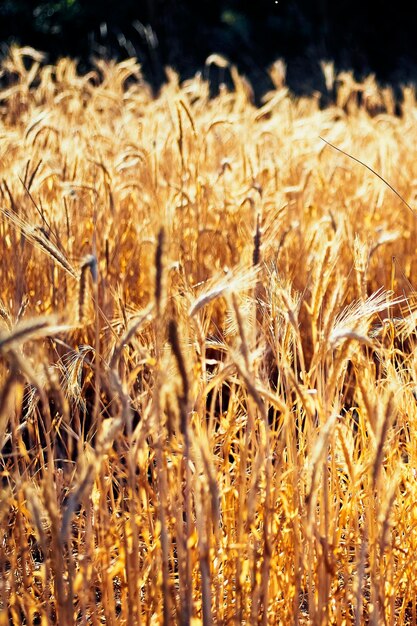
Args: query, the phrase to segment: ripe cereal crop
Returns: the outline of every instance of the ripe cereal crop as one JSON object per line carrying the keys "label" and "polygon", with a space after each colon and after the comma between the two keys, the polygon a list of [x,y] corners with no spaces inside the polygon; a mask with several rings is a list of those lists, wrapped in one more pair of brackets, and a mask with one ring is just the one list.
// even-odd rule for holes
{"label": "ripe cereal crop", "polygon": [[[90,73],[79,73],[76,62],[65,58],[51,66],[32,48],[11,48],[0,66],[0,475],[0,626],[196,625],[417,625],[417,372],[416,333],[417,219],[417,102],[414,87],[404,87],[399,103],[390,88],[380,88],[372,76],[359,84],[349,72],[334,74],[331,64],[322,65],[335,102],[321,108],[319,95],[295,97],[285,85],[285,65],[280,60],[269,69],[274,89],[255,107],[250,84],[232,67],[228,68],[233,84],[210,96],[209,71],[184,82],[168,67],[164,86],[155,95],[143,79],[138,61],[96,61]],[[214,54],[208,65],[228,63]]]}

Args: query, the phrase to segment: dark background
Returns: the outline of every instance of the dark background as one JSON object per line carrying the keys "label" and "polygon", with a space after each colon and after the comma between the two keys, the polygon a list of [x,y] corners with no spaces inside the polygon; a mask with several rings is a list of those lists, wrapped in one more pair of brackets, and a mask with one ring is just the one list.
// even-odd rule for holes
{"label": "dark background", "polygon": [[417,4],[398,0],[391,2],[371,0],[252,0],[108,0],[40,2],[0,0],[0,39],[4,52],[12,42],[34,47],[47,53],[50,63],[63,54],[80,58],[81,69],[86,68],[93,55],[124,58],[134,55],[138,57],[146,77],[156,89],[164,79],[164,66],[171,65],[185,78],[204,68],[204,60],[212,53],[225,54],[252,83],[258,96],[271,87],[266,69],[276,58],[283,57],[288,65],[287,82],[295,92],[308,93],[315,89],[323,90],[323,80],[319,65],[320,59],[333,59],[337,69],[354,69],[358,78],[375,71],[378,81],[400,85],[417,79]]}

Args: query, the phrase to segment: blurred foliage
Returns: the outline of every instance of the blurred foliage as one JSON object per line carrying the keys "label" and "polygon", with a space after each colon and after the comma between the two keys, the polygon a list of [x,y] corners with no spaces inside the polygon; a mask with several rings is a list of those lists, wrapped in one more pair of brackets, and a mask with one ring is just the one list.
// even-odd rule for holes
{"label": "blurred foliage", "polygon": [[51,61],[62,55],[76,56],[86,63],[91,55],[112,56],[120,59],[129,56],[138,56],[148,80],[156,86],[163,80],[165,65],[172,65],[184,76],[191,75],[203,66],[205,59],[213,52],[225,54],[245,72],[256,86],[268,88],[265,67],[279,57],[284,57],[289,63],[289,82],[304,89],[317,88],[320,73],[318,61],[324,58],[334,59],[338,68],[352,68],[363,74],[375,71],[379,79],[407,81],[414,75],[417,58],[417,41],[413,35],[417,16],[417,5],[400,0],[395,3],[381,3],[376,1],[340,0],[336,3],[329,0],[318,0],[314,3],[304,0],[203,0],[197,3],[190,0],[88,0],[63,0],[55,2],[33,2],[29,0],[2,0],[0,4],[0,38],[2,42],[33,46],[48,53]]}

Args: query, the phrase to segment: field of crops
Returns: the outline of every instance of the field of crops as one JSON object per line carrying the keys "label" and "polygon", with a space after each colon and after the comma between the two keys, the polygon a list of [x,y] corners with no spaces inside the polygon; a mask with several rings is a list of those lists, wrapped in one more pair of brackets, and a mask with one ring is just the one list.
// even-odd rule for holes
{"label": "field of crops", "polygon": [[[0,625],[230,625],[417,624],[417,299],[417,101],[413,87],[404,87],[399,103],[389,88],[379,88],[372,77],[359,85],[348,72],[334,77],[331,64],[322,65],[333,103],[323,108],[321,94],[297,100],[285,87],[285,65],[278,61],[270,70],[275,88],[258,108],[253,105],[251,85],[221,58],[212,56],[204,74],[182,84],[170,68],[160,94],[152,94],[135,59],[121,63],[98,61],[90,74],[78,74],[76,62],[65,59],[50,67],[35,50],[14,48],[0,66],[0,470]],[[234,86],[209,97],[212,64],[231,75]]]}

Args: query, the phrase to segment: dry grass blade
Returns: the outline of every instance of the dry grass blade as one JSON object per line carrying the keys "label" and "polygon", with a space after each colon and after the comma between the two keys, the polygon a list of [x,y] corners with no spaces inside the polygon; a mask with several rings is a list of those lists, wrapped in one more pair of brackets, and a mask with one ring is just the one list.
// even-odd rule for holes
{"label": "dry grass blade", "polygon": [[320,137],[325,143],[334,149],[348,157],[367,169],[373,174],[378,177],[381,181],[385,183],[410,211],[414,214],[417,212],[410,206],[403,197],[388,181],[372,168],[365,163],[364,162],[334,145],[322,137]]}
{"label": "dry grass blade", "polygon": [[121,418],[109,418],[103,422],[97,438],[97,443],[91,460],[86,463],[69,498],[62,517],[62,523],[60,533],[61,541],[63,545],[68,539],[69,527],[71,520],[76,508],[91,488],[98,472],[104,456],[108,451],[109,447],[113,444],[114,440],[121,430],[123,424]]}

